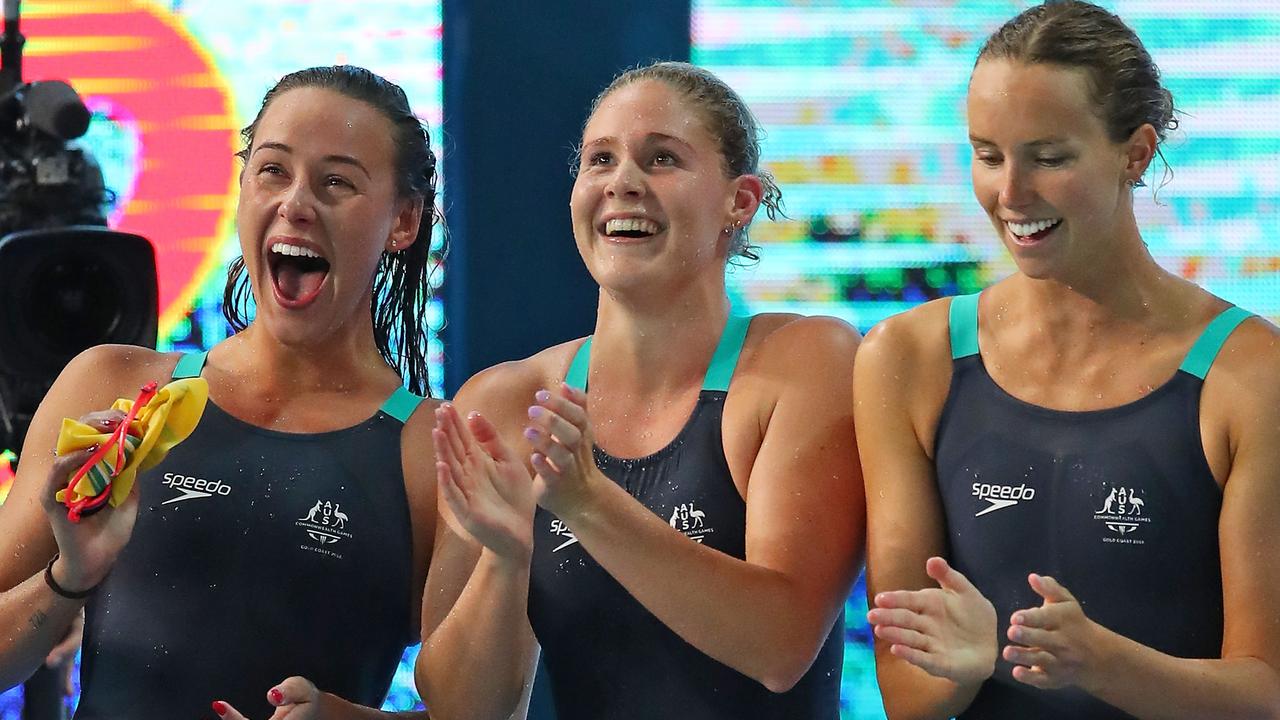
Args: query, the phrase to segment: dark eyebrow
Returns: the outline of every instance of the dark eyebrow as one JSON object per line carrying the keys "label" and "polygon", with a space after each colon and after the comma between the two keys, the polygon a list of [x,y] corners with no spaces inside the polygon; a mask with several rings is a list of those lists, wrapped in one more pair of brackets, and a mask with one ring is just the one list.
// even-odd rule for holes
{"label": "dark eyebrow", "polygon": [[[350,165],[357,168],[364,173],[367,177],[372,178],[371,174],[359,160],[351,156],[335,154],[323,156],[322,161]],[[292,153],[292,148],[286,144],[272,141],[267,141],[256,147],[252,152],[255,153],[264,149],[270,149],[288,153]]]}
{"label": "dark eyebrow", "polygon": [[1027,147],[1032,148],[1037,148],[1050,145],[1057,145],[1066,143],[1068,139],[1057,137],[1050,137],[1048,138],[1040,139],[1027,144]]}
{"label": "dark eyebrow", "polygon": [[[655,133],[647,135],[645,140],[648,144],[654,141],[670,141],[680,145],[692,151],[693,147],[687,142],[681,138],[662,133]],[[599,137],[586,143],[582,147],[583,150],[599,145],[608,145],[616,142],[616,138],[609,136]]]}
{"label": "dark eyebrow", "polygon": [[[1057,137],[1055,136],[1036,140],[1025,144],[1025,148],[1036,149],[1044,146],[1062,144],[1068,142],[1066,138]],[[970,134],[969,139],[972,144],[991,145],[993,146],[997,144],[984,138]]]}
{"label": "dark eyebrow", "polygon": [[696,153],[695,149],[687,142],[681,138],[661,133],[650,133],[646,140],[647,144],[656,141],[665,141],[674,143],[682,147],[690,153]]}

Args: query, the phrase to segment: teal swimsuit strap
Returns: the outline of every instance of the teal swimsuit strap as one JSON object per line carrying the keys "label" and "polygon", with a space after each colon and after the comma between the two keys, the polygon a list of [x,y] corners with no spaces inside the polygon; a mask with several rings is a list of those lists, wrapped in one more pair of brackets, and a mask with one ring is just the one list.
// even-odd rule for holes
{"label": "teal swimsuit strap", "polygon": [[1228,337],[1242,322],[1254,314],[1236,306],[1232,306],[1221,313],[1210,322],[1190,350],[1179,369],[1203,380]]}
{"label": "teal swimsuit strap", "polygon": [[381,412],[400,421],[401,423],[405,423],[425,398],[414,394],[403,387],[398,387],[384,402],[380,408]]}
{"label": "teal swimsuit strap", "polygon": [[703,390],[727,392],[746,336],[751,323],[751,316],[735,316],[731,315],[728,319],[704,379]]}
{"label": "teal swimsuit strap", "polygon": [[589,335],[576,352],[565,378],[565,382],[572,387],[585,392],[587,387],[587,379],[590,357],[590,350],[593,338]]}
{"label": "teal swimsuit strap", "polygon": [[978,306],[979,294],[954,296],[951,301],[949,313],[949,327],[952,358],[956,360],[966,357],[979,354],[978,333]]}
{"label": "teal swimsuit strap", "polygon": [[184,353],[180,358],[173,372],[172,377],[173,380],[199,377],[205,364],[207,359],[208,351],[202,351],[198,352]]}
{"label": "teal swimsuit strap", "polygon": [[[704,377],[703,390],[727,391],[729,383],[732,378],[743,343],[751,322],[751,317],[730,315],[727,321],[705,376]],[[592,338],[588,337],[579,347],[565,376],[565,382],[571,386],[586,391]]]}

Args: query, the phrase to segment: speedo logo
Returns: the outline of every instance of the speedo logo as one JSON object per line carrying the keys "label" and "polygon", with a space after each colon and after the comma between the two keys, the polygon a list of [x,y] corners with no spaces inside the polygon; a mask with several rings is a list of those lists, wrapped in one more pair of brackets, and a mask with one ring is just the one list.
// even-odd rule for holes
{"label": "speedo logo", "polygon": [[1017,486],[999,485],[983,483],[973,483],[972,488],[972,495],[987,502],[989,506],[976,513],[975,518],[1017,504],[1021,501],[1031,501],[1036,495],[1035,489],[1022,484]]}
{"label": "speedo logo", "polygon": [[202,478],[172,473],[165,473],[161,483],[183,494],[165,501],[161,504],[171,504],[199,498],[207,498],[215,495],[224,496],[231,494],[231,487],[219,480],[210,481]]}
{"label": "speedo logo", "polygon": [[550,526],[550,531],[554,534],[568,539],[563,541],[551,551],[554,553],[579,542],[575,535],[567,525],[557,518],[552,518]]}

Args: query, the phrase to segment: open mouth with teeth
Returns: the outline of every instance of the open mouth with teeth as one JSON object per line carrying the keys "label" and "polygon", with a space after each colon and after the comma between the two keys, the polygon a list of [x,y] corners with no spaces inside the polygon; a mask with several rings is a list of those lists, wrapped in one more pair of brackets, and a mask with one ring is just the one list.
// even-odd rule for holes
{"label": "open mouth with teeth", "polygon": [[657,222],[643,218],[625,218],[623,219],[612,219],[606,222],[603,227],[603,234],[610,238],[627,239],[641,239],[649,237],[661,232],[663,228]]}
{"label": "open mouth with teeth", "polygon": [[1021,244],[1032,244],[1043,239],[1061,224],[1061,218],[1022,222],[1006,221],[1005,225],[1014,237],[1015,241]]}
{"label": "open mouth with teeth", "polygon": [[330,270],[330,262],[309,248],[282,242],[277,242],[271,245],[268,261],[273,284],[274,293],[278,301],[286,307],[299,308],[306,306],[317,297]]}

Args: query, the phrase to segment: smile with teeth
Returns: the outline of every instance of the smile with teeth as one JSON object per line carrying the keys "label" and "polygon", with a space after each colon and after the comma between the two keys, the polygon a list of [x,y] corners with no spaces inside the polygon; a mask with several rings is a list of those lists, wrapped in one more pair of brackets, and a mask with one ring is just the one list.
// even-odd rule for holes
{"label": "smile with teeth", "polygon": [[1055,218],[1025,222],[1018,222],[1006,221],[1006,225],[1014,235],[1021,237],[1029,237],[1040,234],[1060,224],[1062,218]]}
{"label": "smile with teeth", "polygon": [[618,218],[607,221],[605,225],[605,234],[612,237],[626,237],[635,238],[644,237],[656,234],[661,231],[661,226],[654,221],[644,218]]}
{"label": "smile with teeth", "polygon": [[271,251],[277,254],[298,257],[321,258],[323,257],[306,247],[278,242],[271,245]]}

